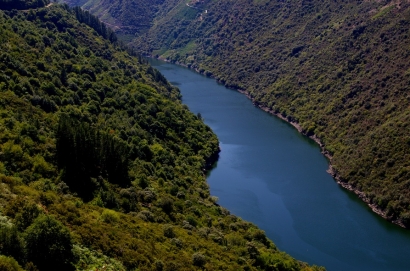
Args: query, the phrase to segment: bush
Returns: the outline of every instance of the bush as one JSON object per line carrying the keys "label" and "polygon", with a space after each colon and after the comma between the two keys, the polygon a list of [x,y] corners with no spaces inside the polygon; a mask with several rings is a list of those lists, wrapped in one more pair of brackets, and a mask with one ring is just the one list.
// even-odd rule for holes
{"label": "bush", "polygon": [[107,210],[107,209],[103,211],[100,218],[102,218],[100,219],[106,223],[114,223],[118,222],[120,218],[116,211],[111,210]]}
{"label": "bush", "polygon": [[41,214],[41,210],[35,204],[31,204],[27,203],[28,204],[25,204],[20,212],[18,212],[15,218],[16,224],[18,230],[23,231],[30,226],[33,221]]}
{"label": "bush", "polygon": [[[21,238],[18,233],[17,229],[15,226],[9,227],[5,225],[1,225],[3,226],[0,226],[0,254],[11,256],[20,261],[21,262],[23,261],[25,256],[24,253],[24,247],[23,242]],[[0,270],[2,270],[1,267]]]}
{"label": "bush", "polygon": [[199,224],[198,223],[194,217],[190,216],[189,215],[186,219],[189,223],[191,225],[194,227],[195,227]]}
{"label": "bush", "polygon": [[23,270],[14,258],[9,257],[1,255],[0,256],[0,270],[3,271],[23,271]]}
{"label": "bush", "polygon": [[25,237],[28,260],[33,262],[40,270],[72,270],[71,263],[73,259],[72,247],[73,246],[70,234],[66,227],[52,216],[40,215],[25,232]]}
{"label": "bush", "polygon": [[194,253],[192,257],[193,263],[196,266],[200,267],[204,266],[206,262],[206,258],[203,254],[199,253]]}
{"label": "bush", "polygon": [[165,213],[170,214],[173,210],[173,200],[168,197],[165,197],[161,200],[160,205],[160,206]]}
{"label": "bush", "polygon": [[164,269],[164,265],[162,261],[161,260],[157,260],[155,263],[155,270],[158,271],[162,271]]}
{"label": "bush", "polygon": [[173,227],[170,225],[164,225],[163,232],[164,232],[164,236],[168,238],[174,238],[176,236],[173,230]]}
{"label": "bush", "polygon": [[115,271],[124,271],[126,270],[122,263],[115,259],[109,257],[101,253],[87,248],[79,245],[73,245],[73,252],[77,260],[76,265],[76,270],[94,270]]}

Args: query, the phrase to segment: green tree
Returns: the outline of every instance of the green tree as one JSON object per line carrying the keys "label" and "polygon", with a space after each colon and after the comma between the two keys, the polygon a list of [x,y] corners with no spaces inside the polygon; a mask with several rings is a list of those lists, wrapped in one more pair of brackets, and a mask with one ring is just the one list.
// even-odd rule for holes
{"label": "green tree", "polygon": [[[1,226],[0,227],[0,254],[2,254],[7,256],[11,256],[18,260],[20,262],[24,262],[25,255],[24,254],[24,246],[23,241],[18,232],[16,227],[14,226],[10,227],[3,225]],[[1,267],[0,268],[0,270],[4,270]]]}
{"label": "green tree", "polygon": [[40,215],[25,232],[25,236],[27,255],[28,260],[33,262],[40,270],[72,270],[71,263],[73,260],[72,246],[73,248],[72,240],[69,231],[61,222],[57,221],[54,217],[46,215]]}
{"label": "green tree", "polygon": [[23,271],[23,270],[16,260],[13,258],[2,255],[0,255],[0,270],[3,271]]}

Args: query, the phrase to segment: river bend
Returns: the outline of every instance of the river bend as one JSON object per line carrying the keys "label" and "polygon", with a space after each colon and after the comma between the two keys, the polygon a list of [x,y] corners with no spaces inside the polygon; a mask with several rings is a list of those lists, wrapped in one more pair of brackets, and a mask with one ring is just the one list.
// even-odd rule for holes
{"label": "river bend", "polygon": [[208,180],[212,195],[219,197],[219,204],[227,208],[234,214],[259,226],[278,247],[296,258],[309,263],[325,266],[329,271],[392,271],[410,270],[410,232],[387,222],[375,214],[352,193],[340,187],[326,171],[329,163],[313,141],[301,135],[289,124],[253,106],[250,100],[236,91],[227,89],[213,80],[182,67],[156,60],[150,60],[152,65],[163,73],[170,82],[180,88],[183,97],[182,101],[196,114],[200,112],[206,124],[210,126],[219,138],[221,150],[220,157],[214,169],[209,173]]}

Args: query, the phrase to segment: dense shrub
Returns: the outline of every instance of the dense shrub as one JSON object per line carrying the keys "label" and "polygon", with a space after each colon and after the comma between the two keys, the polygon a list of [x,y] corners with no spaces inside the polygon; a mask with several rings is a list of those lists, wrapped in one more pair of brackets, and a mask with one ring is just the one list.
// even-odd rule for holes
{"label": "dense shrub", "polygon": [[2,255],[0,255],[0,270],[3,271],[23,271],[23,269],[18,263],[15,259]]}
{"label": "dense shrub", "polygon": [[20,235],[20,234],[15,226],[10,226],[0,225],[0,254],[8,256],[12,256],[13,258],[17,260],[22,264],[25,260],[24,242]]}
{"label": "dense shrub", "polygon": [[40,270],[73,270],[71,263],[73,260],[73,255],[72,250],[73,246],[71,236],[67,228],[60,222],[56,220],[53,216],[45,215],[40,215],[25,232],[25,236],[27,255],[28,260],[33,262]]}

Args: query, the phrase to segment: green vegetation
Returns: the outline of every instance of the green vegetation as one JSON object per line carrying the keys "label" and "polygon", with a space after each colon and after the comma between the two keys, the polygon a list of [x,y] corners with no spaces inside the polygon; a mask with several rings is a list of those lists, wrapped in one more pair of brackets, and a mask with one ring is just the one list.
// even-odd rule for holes
{"label": "green vegetation", "polygon": [[23,270],[16,260],[10,257],[5,257],[7,256],[0,255],[0,270],[9,271],[23,271]]}
{"label": "green vegetation", "polygon": [[0,0],[0,9],[6,10],[10,10],[14,9],[21,10],[31,9],[40,7],[44,7],[51,2],[48,0]]}
{"label": "green vegetation", "polygon": [[162,75],[137,56],[132,56],[101,23],[84,11],[54,4],[45,8],[0,11],[0,255],[0,270],[9,270],[245,270],[324,270],[298,261],[279,251],[263,232],[250,223],[243,221],[215,203],[215,198],[210,196],[203,171],[218,155],[218,140],[209,127],[205,126],[201,118],[192,114],[180,101],[180,92],[168,83]]}
{"label": "green vegetation", "polygon": [[72,246],[73,246],[70,234],[67,228],[50,216],[43,215],[36,218],[30,226],[25,232],[25,248],[27,252],[27,260],[34,263],[40,270],[71,270],[70,264],[73,260]]}
{"label": "green vegetation", "polygon": [[102,0],[59,0],[59,2],[63,2],[75,7],[77,6],[89,11],[94,15],[98,17],[106,23],[117,32],[117,34],[126,40],[130,40],[147,32],[150,27],[155,14],[158,10],[158,5],[162,4],[164,0],[139,1],[127,0],[120,1]]}
{"label": "green vegetation", "polygon": [[330,157],[334,174],[344,186],[356,191],[362,199],[378,208],[388,220],[410,227],[410,187],[409,98],[408,94],[410,62],[410,55],[407,51],[410,45],[410,34],[408,30],[410,14],[410,4],[406,2],[376,1],[348,2],[332,1],[247,1],[243,0],[213,1],[190,1],[191,8],[185,2],[168,0],[161,5],[149,31],[143,36],[135,39],[133,43],[140,51],[186,65],[218,80],[229,87],[246,91],[256,104],[264,109],[300,125],[303,133],[320,139],[326,153]]}

